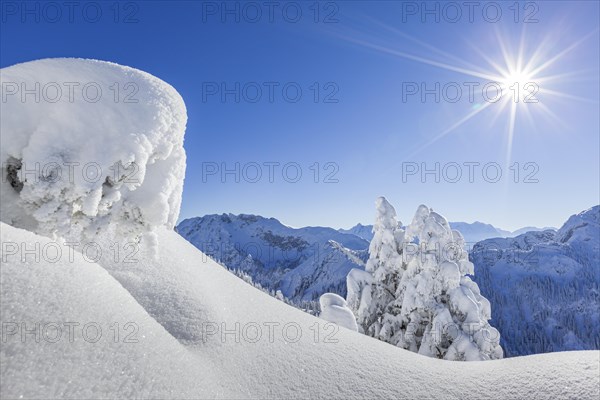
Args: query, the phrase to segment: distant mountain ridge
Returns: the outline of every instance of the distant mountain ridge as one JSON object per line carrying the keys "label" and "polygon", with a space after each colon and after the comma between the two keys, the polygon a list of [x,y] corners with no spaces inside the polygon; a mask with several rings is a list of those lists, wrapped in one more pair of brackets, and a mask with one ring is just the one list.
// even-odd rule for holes
{"label": "distant mountain ridge", "polygon": [[[473,244],[482,240],[499,237],[513,237],[528,232],[533,231],[556,230],[556,228],[548,227],[543,228],[531,227],[524,227],[512,232],[495,227],[492,225],[477,221],[472,223],[460,222],[449,222],[451,227],[461,232],[467,243]],[[338,229],[339,232],[353,234],[366,240],[369,241],[373,238],[372,229],[372,225],[364,225],[360,223],[349,229]]]}
{"label": "distant mountain ridge", "polygon": [[276,219],[244,214],[239,215],[223,214],[221,215],[209,215],[184,220],[176,228],[177,232],[196,247],[231,270],[244,272],[264,288],[275,291],[280,290],[285,297],[296,302],[316,300],[324,292],[346,293],[346,276],[352,268],[364,269],[364,265],[367,258],[369,242],[355,235],[343,233],[331,228],[319,227],[292,228],[284,225]]}
{"label": "distant mountain ridge", "polygon": [[475,266],[474,280],[479,285],[481,292],[492,304],[492,324],[500,330],[501,342],[507,356],[523,355],[556,351],[591,349],[600,349],[600,317],[598,311],[600,307],[600,206],[595,206],[578,214],[571,216],[558,231],[549,230],[525,233],[513,238],[498,238],[481,241],[474,246],[470,257]]}

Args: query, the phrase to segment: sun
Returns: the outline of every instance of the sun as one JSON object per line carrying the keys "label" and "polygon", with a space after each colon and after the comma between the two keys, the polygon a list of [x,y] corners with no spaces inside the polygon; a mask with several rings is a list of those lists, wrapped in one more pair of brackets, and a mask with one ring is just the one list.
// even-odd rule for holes
{"label": "sun", "polygon": [[506,72],[500,70],[497,80],[502,92],[502,98],[521,105],[538,102],[536,95],[540,90],[538,77],[536,77],[535,73],[525,68],[515,66],[508,69]]}
{"label": "sun", "polygon": [[501,85],[506,88],[510,88],[516,85],[521,89],[525,87],[526,85],[531,84],[535,84],[535,80],[533,76],[528,72],[524,70],[517,70],[502,76]]}
{"label": "sun", "polygon": [[412,54],[395,47],[391,47],[350,35],[340,35],[344,39],[359,45],[384,53],[441,69],[479,80],[483,89],[474,105],[466,109],[466,113],[411,151],[406,157],[411,157],[456,130],[470,120],[483,113],[488,113],[492,124],[497,122],[506,124],[506,165],[509,165],[512,155],[512,146],[518,117],[523,117],[533,125],[537,119],[547,119],[562,125],[560,118],[541,100],[551,97],[582,101],[590,100],[557,90],[551,86],[562,80],[572,78],[581,72],[571,71],[550,75],[550,67],[589,38],[596,34],[597,30],[592,31],[581,37],[565,48],[553,50],[550,36],[534,44],[527,39],[523,28],[519,42],[511,43],[510,38],[496,31],[498,56],[486,51],[469,42],[473,54],[480,56],[480,60],[466,60],[413,37],[397,29],[378,22],[378,25],[397,35],[399,44],[408,41],[415,43],[438,57],[429,57]]}

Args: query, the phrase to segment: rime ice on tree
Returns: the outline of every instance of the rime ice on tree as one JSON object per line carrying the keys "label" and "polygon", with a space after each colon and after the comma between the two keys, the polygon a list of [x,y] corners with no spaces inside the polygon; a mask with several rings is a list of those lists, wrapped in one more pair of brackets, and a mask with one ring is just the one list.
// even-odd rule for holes
{"label": "rime ice on tree", "polygon": [[443,359],[472,361],[503,358],[503,351],[499,344],[499,332],[487,322],[491,317],[490,304],[480,293],[478,286],[466,274],[473,274],[473,267],[464,248],[464,239],[458,231],[451,229],[446,219],[423,205],[419,206],[411,223],[405,230],[401,229],[394,208],[382,196],[376,200],[377,215],[373,230],[374,236],[370,246],[370,257],[366,267],[371,280],[359,274],[348,274],[348,303],[355,313],[360,330],[366,334],[420,354]]}

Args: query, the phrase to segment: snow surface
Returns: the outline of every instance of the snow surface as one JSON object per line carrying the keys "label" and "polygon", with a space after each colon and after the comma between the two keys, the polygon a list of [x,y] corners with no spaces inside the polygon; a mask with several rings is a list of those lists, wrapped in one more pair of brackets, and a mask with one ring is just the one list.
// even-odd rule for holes
{"label": "snow surface", "polygon": [[[149,315],[131,295],[99,265],[85,260],[81,254],[45,237],[0,223],[2,247],[2,262],[0,278],[2,337],[0,349],[1,379],[0,398],[100,398],[104,397],[141,398],[213,397],[227,393],[215,383],[219,379]],[[36,243],[48,249],[48,256],[36,260],[34,255],[24,256],[25,246],[32,250]],[[54,263],[55,254],[62,254]],[[17,245],[18,250],[15,254],[13,244]]]}
{"label": "snow surface", "polygon": [[[19,337],[9,336],[0,353],[3,398],[36,397],[105,398],[109,397],[246,398],[475,398],[593,398],[598,394],[600,351],[588,351],[547,354],[492,361],[463,363],[433,359],[403,350],[361,334],[344,329],[325,329],[324,321],[289,306],[248,285],[208,258],[174,232],[159,227],[157,232],[161,250],[158,257],[140,258],[138,263],[103,265],[120,283],[122,287],[96,264],[78,261],[71,263],[22,263],[20,255],[10,256],[2,264],[2,321],[76,321],[82,323],[94,321],[104,327],[115,321],[132,321],[140,326],[138,344],[88,343],[21,343]],[[47,239],[1,224],[2,242],[46,243]],[[234,332],[236,323],[240,324],[239,343],[231,332],[223,337],[224,328]],[[254,323],[262,327],[260,340],[254,342]],[[296,342],[295,327],[300,327],[302,335]],[[273,327],[272,344],[269,338],[269,326]],[[291,324],[284,335],[284,324]],[[315,327],[320,336],[315,340]]]}

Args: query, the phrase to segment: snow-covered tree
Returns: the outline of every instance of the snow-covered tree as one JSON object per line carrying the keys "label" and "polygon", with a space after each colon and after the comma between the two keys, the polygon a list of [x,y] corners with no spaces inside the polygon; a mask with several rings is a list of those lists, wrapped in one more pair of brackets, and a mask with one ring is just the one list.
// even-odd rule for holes
{"label": "snow-covered tree", "polygon": [[374,235],[369,248],[370,257],[366,265],[366,271],[372,275],[372,284],[366,288],[367,292],[360,296],[363,303],[357,316],[357,321],[363,331],[367,334],[387,341],[393,334],[394,328],[397,328],[391,320],[388,308],[393,305],[396,291],[403,271],[400,267],[402,261],[398,244],[402,242],[404,233],[399,227],[394,207],[383,197],[379,197],[376,201],[377,216],[373,228]]}
{"label": "snow-covered tree", "polygon": [[19,87],[35,87],[42,80],[46,82],[93,82],[99,90],[132,85],[136,88],[135,101],[116,102],[111,95],[99,96],[92,102],[78,95],[58,97],[57,101],[21,101],[19,96],[9,96],[2,104],[0,160],[0,198],[2,203],[0,221],[47,236],[69,239],[74,242],[94,241],[102,233],[123,243],[144,238],[146,247],[155,247],[154,229],[161,227],[172,229],[178,218],[185,171],[185,155],[183,140],[187,118],[184,101],[174,88],[148,73],[108,62],[78,59],[49,59],[34,61],[2,69],[1,84],[8,82]]}
{"label": "snow-covered tree", "polygon": [[372,277],[370,286],[353,283],[356,288],[363,286],[363,293],[357,294],[355,288],[348,300],[357,316],[357,322],[366,334],[423,355],[451,360],[482,360],[502,358],[503,352],[499,344],[499,332],[487,322],[491,317],[490,304],[480,293],[479,288],[466,274],[473,274],[473,267],[464,248],[464,239],[458,231],[451,229],[446,219],[423,205],[419,206],[411,224],[403,231],[396,222],[394,209],[383,197],[377,200],[377,215],[367,268]]}
{"label": "snow-covered tree", "polygon": [[[361,269],[353,268],[348,274],[346,278],[347,288],[347,303],[350,310],[354,313],[355,317],[366,315],[368,307],[370,303],[371,290],[370,289],[373,279],[371,273]],[[364,327],[359,323],[357,328],[359,332],[364,333]]]}

